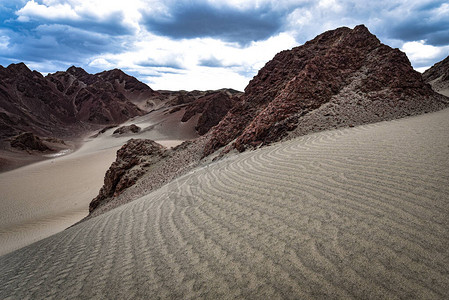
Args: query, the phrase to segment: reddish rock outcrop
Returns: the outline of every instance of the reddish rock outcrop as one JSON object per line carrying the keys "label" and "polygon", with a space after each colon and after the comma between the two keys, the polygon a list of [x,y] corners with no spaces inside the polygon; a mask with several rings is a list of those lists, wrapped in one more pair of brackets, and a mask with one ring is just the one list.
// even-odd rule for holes
{"label": "reddish rock outcrop", "polygon": [[151,140],[137,139],[131,139],[117,151],[116,161],[112,163],[105,175],[104,184],[96,198],[92,200],[89,206],[89,211],[91,212],[99,205],[103,203],[105,199],[118,196],[125,189],[135,184],[138,179],[150,169],[152,165],[158,162],[166,156],[166,148],[159,144]]}
{"label": "reddish rock outcrop", "polygon": [[[235,148],[242,151],[249,147],[272,143],[285,137],[294,129],[304,134],[313,131],[337,127],[362,124],[403,117],[408,115],[437,110],[447,106],[447,99],[434,93],[424,81],[419,73],[413,70],[405,54],[398,49],[393,49],[383,44],[362,25],[351,29],[345,27],[323,33],[305,44],[287,51],[283,51],[278,54],[260,70],[246,88],[241,102],[231,109],[221,122],[208,133],[210,140],[205,149],[204,156],[209,155],[221,147],[228,145],[228,149]],[[305,122],[304,128],[300,128],[302,120],[306,120],[312,114],[314,120],[328,120],[321,125],[315,126]],[[323,106],[325,105],[338,107],[334,109]],[[355,113],[347,113],[353,109]]]}

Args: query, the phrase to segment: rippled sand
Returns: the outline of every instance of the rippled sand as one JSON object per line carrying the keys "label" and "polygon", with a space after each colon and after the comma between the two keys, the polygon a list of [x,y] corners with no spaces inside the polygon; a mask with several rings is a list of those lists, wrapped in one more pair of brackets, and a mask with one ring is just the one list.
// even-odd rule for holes
{"label": "rippled sand", "polygon": [[234,156],[194,171],[142,198],[24,248],[0,257],[0,298],[81,298],[139,298],[220,299],[243,298],[273,299],[277,298],[316,299],[340,298],[377,299],[449,299],[449,114],[447,110],[411,118],[315,134]]}
{"label": "rippled sand", "polygon": [[[117,151],[130,137],[124,137],[119,139],[109,136],[102,136],[84,144],[78,151],[65,155],[56,156],[50,159],[0,174],[0,255],[7,253],[25,246],[59,232],[76,223],[88,215],[89,204],[93,198],[97,196],[104,181],[104,175],[111,164],[115,160]],[[183,140],[163,140],[158,142],[167,147],[173,147],[180,144]]]}

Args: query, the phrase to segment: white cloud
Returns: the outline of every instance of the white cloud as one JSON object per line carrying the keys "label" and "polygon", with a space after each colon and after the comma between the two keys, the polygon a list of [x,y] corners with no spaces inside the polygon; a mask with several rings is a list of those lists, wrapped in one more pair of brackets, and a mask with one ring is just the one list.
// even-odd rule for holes
{"label": "white cloud", "polygon": [[137,30],[140,29],[139,21],[141,18],[140,10],[153,1],[133,0],[107,0],[109,1],[99,0],[82,1],[78,0],[44,0],[41,5],[34,0],[29,0],[26,5],[16,12],[19,21],[27,22],[33,19],[38,19],[56,21],[78,21],[89,20],[100,23],[103,21],[107,21],[110,16],[118,13],[122,18],[119,22],[127,25]]}
{"label": "white cloud", "polygon": [[[411,0],[406,3],[400,0],[363,2],[351,0],[249,0],[245,1],[235,0],[81,0],[22,0],[23,7],[15,13],[19,21],[38,21],[28,24],[34,27],[27,32],[27,40],[22,42],[23,32],[17,31],[9,37],[0,32],[0,50],[17,51],[17,60],[31,60],[35,57],[37,62],[45,61],[50,66],[53,60],[63,64],[82,63],[91,70],[117,68],[128,70],[141,79],[146,80],[155,89],[200,89],[226,86],[243,89],[256,72],[278,52],[290,48],[313,38],[324,31],[342,26],[351,27],[363,23],[384,42],[394,47],[401,47],[416,68],[426,67],[443,58],[449,51],[448,45],[444,47],[430,46],[444,44],[445,31],[432,30],[433,42],[425,31],[419,37],[415,37],[421,27],[408,25],[421,22],[425,25],[425,17],[444,20],[449,11],[449,4],[433,5],[429,0]],[[175,18],[185,10],[196,8],[204,7],[217,14],[222,10],[231,16],[234,12],[243,16],[255,13],[278,18],[267,23],[279,21],[279,26],[269,32],[270,38],[250,43],[251,38],[242,43],[235,37],[227,39],[217,35],[171,35],[173,39],[161,36],[164,31],[148,32],[155,29],[147,24],[148,18]],[[217,38],[193,38],[196,36],[212,36]],[[248,35],[243,27],[240,36]],[[438,29],[436,21],[432,25]],[[421,9],[429,13],[421,13]]]}
{"label": "white cloud", "polygon": [[90,67],[94,67],[100,69],[109,69],[114,68],[114,64],[111,63],[107,60],[103,58],[97,58],[93,60],[88,64]]}
{"label": "white cloud", "polygon": [[204,90],[226,88],[232,88],[240,90],[244,89],[248,82],[247,78],[238,74],[230,69],[226,68],[195,67],[187,71],[189,72],[163,74],[162,76],[150,78],[147,83],[154,89],[183,90],[195,90],[193,89]]}
{"label": "white cloud", "polygon": [[409,42],[404,43],[401,49],[403,51],[407,54],[408,58],[413,62],[417,64],[434,59],[440,55],[444,47],[438,47],[430,45],[426,45],[423,41],[415,41]]}
{"label": "white cloud", "polygon": [[9,42],[9,38],[8,36],[0,35],[0,48],[1,50],[5,50],[8,49]]}
{"label": "white cloud", "polygon": [[26,22],[33,18],[38,18],[52,20],[58,19],[59,20],[76,20],[80,18],[77,14],[72,8],[69,4],[53,3],[54,1],[45,1],[51,4],[50,6],[43,4],[39,4],[32,0],[27,2],[25,6],[18,11],[17,10],[18,20]]}
{"label": "white cloud", "polygon": [[[286,33],[282,33],[267,40],[255,42],[246,47],[241,47],[237,44],[229,43],[209,38],[186,39],[177,41],[143,32],[137,41],[131,45],[130,50],[119,54],[108,54],[93,58],[89,66],[106,69],[108,65],[129,70],[147,77],[147,82],[155,89],[184,89],[188,90],[197,89],[211,89],[223,87],[232,87],[242,91],[254,74],[279,52],[297,45],[293,37]],[[201,61],[214,57],[223,67],[200,66]]]}

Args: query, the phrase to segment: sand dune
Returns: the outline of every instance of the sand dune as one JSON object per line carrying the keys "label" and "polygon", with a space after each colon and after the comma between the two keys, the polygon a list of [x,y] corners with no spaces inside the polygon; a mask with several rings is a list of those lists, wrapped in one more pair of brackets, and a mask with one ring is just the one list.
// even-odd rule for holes
{"label": "sand dune", "polygon": [[[181,125],[175,123],[173,115],[164,116],[162,112],[157,112],[132,120],[145,129],[142,133],[134,135],[112,136],[113,128],[96,138],[91,138],[77,151],[61,157],[54,155],[50,159],[0,174],[0,255],[10,252],[61,231],[81,220],[88,215],[89,203],[98,193],[103,183],[104,175],[116,156],[116,151],[131,138],[151,138],[167,147],[173,147],[180,144],[184,140],[195,136],[194,124],[187,122]],[[166,132],[171,128],[172,132]]]}
{"label": "sand dune", "polygon": [[0,257],[0,298],[106,298],[168,298],[191,299],[198,298],[221,299],[244,298],[275,299],[285,298],[308,299],[350,298],[367,299],[445,299],[449,298],[449,164],[449,109],[439,112],[411,118],[310,135],[235,156],[196,170],[135,201],[24,248]]}

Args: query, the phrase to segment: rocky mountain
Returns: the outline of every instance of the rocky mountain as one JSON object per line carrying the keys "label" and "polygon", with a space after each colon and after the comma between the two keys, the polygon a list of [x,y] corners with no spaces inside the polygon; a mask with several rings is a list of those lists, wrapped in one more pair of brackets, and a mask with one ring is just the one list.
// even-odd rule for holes
{"label": "rocky mountain", "polygon": [[117,69],[106,71],[96,74],[89,74],[82,69],[72,66],[65,72],[57,72],[46,76],[46,79],[54,83],[57,88],[65,97],[66,101],[70,102],[74,110],[75,118],[79,121],[98,124],[117,124],[125,121],[132,117],[144,114],[146,111],[138,107],[141,94],[150,95],[158,94],[151,89],[151,88],[128,75]]}
{"label": "rocky mountain", "polygon": [[119,124],[133,117],[145,114],[143,99],[150,96],[157,97],[159,94],[141,82],[117,69],[96,74],[89,74],[83,69],[72,66],[67,71],[50,74],[45,77],[38,72],[32,71],[24,64],[12,64],[6,68],[0,66],[0,138],[2,139],[16,135],[22,132],[30,132],[43,136],[65,136],[79,133],[91,125],[110,124]]}
{"label": "rocky mountain", "polygon": [[393,49],[383,44],[362,24],[352,29],[344,27],[326,32],[301,46],[279,53],[261,69],[246,88],[241,102],[229,111],[221,122],[208,133],[210,140],[206,146],[204,157],[227,145],[226,151],[234,148],[240,151],[263,144],[268,144],[281,139],[294,132],[299,135],[314,131],[393,119],[443,108],[447,105],[447,99],[436,94],[423,80],[419,72],[414,71],[406,55],[398,49]]}
{"label": "rocky mountain", "polygon": [[31,71],[24,63],[12,64],[6,68],[0,66],[0,139],[13,136],[23,132],[32,132],[41,135],[60,135],[69,124],[73,124],[76,120],[73,106],[69,103],[53,83],[35,71]]}
{"label": "rocky mountain", "polygon": [[[232,101],[233,95],[225,96],[219,93],[207,95],[195,92],[171,94],[172,112],[177,111],[182,107],[185,111],[183,119],[187,120],[198,113],[208,116],[207,107],[206,100],[217,99],[228,111],[218,124],[212,127],[200,138],[182,147],[168,151],[158,162],[158,167],[147,168],[147,173],[139,172],[140,187],[131,187],[112,198],[106,193],[101,193],[96,199],[95,207],[100,205],[103,212],[121,203],[125,203],[143,195],[167,182],[176,176],[190,170],[201,163],[201,159],[211,159],[233,149],[240,151],[281,140],[317,131],[389,120],[438,110],[449,106],[449,99],[433,91],[418,72],[414,71],[406,55],[398,49],[394,49],[381,43],[365,26],[361,25],[351,29],[345,27],[326,32],[301,46],[279,53],[260,70],[246,88],[244,94]],[[134,173],[125,173],[121,176],[135,179]],[[139,154],[129,151],[129,159]],[[126,159],[117,157],[117,164]],[[112,178],[105,178],[105,187],[108,183]],[[137,180],[124,180],[134,184]],[[140,169],[141,163],[133,167]],[[105,207],[101,202],[108,203]]]}
{"label": "rocky mountain", "polygon": [[424,72],[422,76],[427,83],[431,84],[434,90],[440,93],[449,97],[449,56],[442,61],[437,63],[433,66]]}

